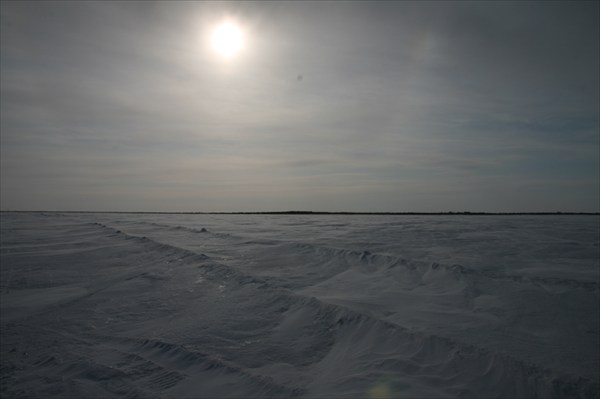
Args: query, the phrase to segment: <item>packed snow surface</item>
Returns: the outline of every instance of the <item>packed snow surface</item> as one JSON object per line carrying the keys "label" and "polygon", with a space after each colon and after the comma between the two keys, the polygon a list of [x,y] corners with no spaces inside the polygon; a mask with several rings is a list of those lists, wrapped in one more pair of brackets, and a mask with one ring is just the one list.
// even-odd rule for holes
{"label": "packed snow surface", "polygon": [[4,399],[17,397],[100,398],[298,397],[303,398],[469,397],[598,397],[600,369],[599,216],[505,216],[229,215],[5,213],[1,213],[1,395]]}

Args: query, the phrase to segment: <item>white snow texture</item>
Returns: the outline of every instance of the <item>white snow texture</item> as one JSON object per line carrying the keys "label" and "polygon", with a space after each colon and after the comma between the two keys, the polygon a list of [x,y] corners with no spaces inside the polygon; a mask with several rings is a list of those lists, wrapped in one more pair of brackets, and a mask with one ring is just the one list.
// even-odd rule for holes
{"label": "white snow texture", "polygon": [[250,215],[31,213],[1,213],[1,398],[249,398],[288,397],[313,398],[501,398],[512,397],[598,398],[600,369],[599,216],[583,215],[527,216],[411,215]]}

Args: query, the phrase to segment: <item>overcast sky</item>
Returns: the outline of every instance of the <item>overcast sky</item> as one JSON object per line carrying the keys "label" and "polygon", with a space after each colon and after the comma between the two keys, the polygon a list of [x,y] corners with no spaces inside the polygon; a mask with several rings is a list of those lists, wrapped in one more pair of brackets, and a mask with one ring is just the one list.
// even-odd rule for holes
{"label": "overcast sky", "polygon": [[[240,2],[15,2],[1,1],[1,209],[7,210],[224,211],[306,210],[343,211],[600,211],[599,54],[599,2],[441,2]],[[245,45],[237,56],[225,60],[212,50],[208,39],[211,29],[226,17],[236,21],[244,32]]]}

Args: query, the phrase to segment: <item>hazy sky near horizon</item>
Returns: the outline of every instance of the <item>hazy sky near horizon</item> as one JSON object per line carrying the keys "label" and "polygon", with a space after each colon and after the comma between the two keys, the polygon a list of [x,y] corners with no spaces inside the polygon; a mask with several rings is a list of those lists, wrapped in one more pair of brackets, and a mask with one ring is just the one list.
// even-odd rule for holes
{"label": "hazy sky near horizon", "polygon": [[[599,2],[408,2],[124,2],[1,2],[0,206],[4,210],[226,211],[305,210],[342,211],[600,211],[600,181]],[[243,51],[228,60],[219,57],[207,43],[210,30],[225,17],[236,19],[245,34]]]}

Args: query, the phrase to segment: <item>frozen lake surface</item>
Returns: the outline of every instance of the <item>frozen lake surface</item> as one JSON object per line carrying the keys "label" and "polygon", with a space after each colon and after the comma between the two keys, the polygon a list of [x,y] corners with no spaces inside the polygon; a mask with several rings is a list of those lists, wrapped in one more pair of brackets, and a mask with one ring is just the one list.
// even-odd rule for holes
{"label": "frozen lake surface", "polygon": [[223,397],[379,398],[498,397],[599,397],[600,355],[600,218],[596,216],[488,216],[226,215],[1,213],[1,398],[26,397],[174,398]]}

